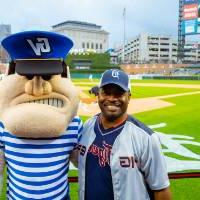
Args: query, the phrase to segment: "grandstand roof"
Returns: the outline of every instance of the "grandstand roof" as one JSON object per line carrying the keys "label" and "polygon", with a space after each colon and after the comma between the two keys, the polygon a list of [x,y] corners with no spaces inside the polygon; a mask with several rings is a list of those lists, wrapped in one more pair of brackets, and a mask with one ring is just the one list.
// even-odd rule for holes
{"label": "grandstand roof", "polygon": [[86,22],[76,21],[69,20],[52,26],[54,28],[55,28],[66,25],[80,26],[84,26],[97,29],[101,29],[101,26],[91,23]]}
{"label": "grandstand roof", "polygon": [[200,69],[200,63],[198,63],[191,65],[184,68],[196,69]]}

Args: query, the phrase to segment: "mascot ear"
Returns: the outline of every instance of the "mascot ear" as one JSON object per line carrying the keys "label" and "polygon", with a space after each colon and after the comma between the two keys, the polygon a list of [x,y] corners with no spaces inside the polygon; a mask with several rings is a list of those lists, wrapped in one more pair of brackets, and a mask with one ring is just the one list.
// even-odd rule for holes
{"label": "mascot ear", "polygon": [[15,73],[15,66],[17,64],[13,61],[12,60],[9,64],[9,66],[7,70],[6,75],[16,74]]}
{"label": "mascot ear", "polygon": [[70,80],[71,76],[70,78],[70,73],[69,66],[66,65],[64,61],[62,64],[63,68],[63,73],[62,71],[61,77],[65,78],[69,78]]}

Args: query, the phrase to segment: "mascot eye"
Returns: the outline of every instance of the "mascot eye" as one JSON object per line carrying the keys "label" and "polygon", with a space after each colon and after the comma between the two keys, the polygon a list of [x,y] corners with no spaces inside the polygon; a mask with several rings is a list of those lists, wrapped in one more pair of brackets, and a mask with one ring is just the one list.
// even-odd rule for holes
{"label": "mascot eye", "polygon": [[46,80],[50,80],[52,76],[50,75],[44,75],[43,74],[42,79]]}
{"label": "mascot eye", "polygon": [[26,77],[28,80],[32,80],[34,76],[32,75],[26,75]]}
{"label": "mascot eye", "polygon": [[[43,80],[50,80],[52,76],[50,75],[43,75],[41,76]],[[32,80],[34,76],[35,75],[27,75],[25,76],[28,80]]]}

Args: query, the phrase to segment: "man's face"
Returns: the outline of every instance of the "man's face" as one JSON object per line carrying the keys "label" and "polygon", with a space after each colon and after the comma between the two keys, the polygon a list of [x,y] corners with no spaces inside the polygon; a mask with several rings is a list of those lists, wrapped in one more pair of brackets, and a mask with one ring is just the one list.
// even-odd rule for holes
{"label": "man's face", "polygon": [[98,103],[102,113],[102,115],[106,120],[111,121],[115,120],[121,117],[125,114],[126,114],[129,101],[130,101],[130,94],[129,92],[125,92],[122,88],[114,84],[108,84],[100,89],[98,97]]}
{"label": "man's face", "polygon": [[78,107],[79,100],[78,93],[76,89],[73,85],[70,79],[66,78],[62,78],[61,75],[47,76],[43,77],[39,76],[32,76],[27,77],[14,74],[8,76],[0,82],[0,118],[3,123],[8,131],[15,135],[30,138],[29,137],[35,138],[46,137],[55,137],[60,135],[66,128],[71,120],[76,114]]}

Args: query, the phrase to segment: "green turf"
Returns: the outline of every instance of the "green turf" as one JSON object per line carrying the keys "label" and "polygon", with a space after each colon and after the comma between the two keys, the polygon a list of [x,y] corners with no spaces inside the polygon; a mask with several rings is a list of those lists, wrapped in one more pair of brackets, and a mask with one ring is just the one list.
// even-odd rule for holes
{"label": "green turf", "polygon": [[200,80],[156,80],[151,79],[147,80],[131,80],[131,83],[157,83],[172,84],[200,84]]}
{"label": "green turf", "polygon": [[166,95],[177,94],[189,92],[200,91],[200,90],[196,89],[186,88],[178,88],[162,87],[151,87],[133,86],[131,89],[132,97],[135,98],[142,98],[158,96],[162,96]]}
{"label": "green turf", "polygon": [[195,94],[197,95],[192,95],[176,97],[166,99],[164,100],[175,104],[174,106],[166,107],[168,108],[159,109],[152,111],[135,114],[135,116],[143,121],[148,124],[158,124],[162,122],[167,123],[167,125],[168,126],[157,129],[157,130],[172,134],[176,134],[192,136],[200,143],[200,94]]}
{"label": "green turf", "polygon": [[[76,183],[71,183],[70,186],[70,194],[71,200],[78,200],[78,184]],[[70,170],[69,175],[70,176],[78,176],[78,171],[76,170]]]}
{"label": "green turf", "polygon": [[[200,89],[190,88],[166,87],[159,87],[141,86],[132,86],[131,89],[132,98],[142,98],[158,96],[168,95],[175,94],[200,91]],[[86,86],[90,88],[91,88],[96,85],[94,84],[78,84],[77,82],[76,86]],[[88,96],[89,92],[89,89],[87,90],[83,89],[83,92],[87,94]]]}
{"label": "green turf", "polygon": [[[200,80],[155,80],[151,79],[145,80],[133,80],[132,78],[131,83],[156,83],[160,84],[158,83],[173,84],[200,84]],[[93,81],[91,81],[88,79],[72,79],[73,82],[76,83],[82,82],[94,84],[94,85],[97,84],[98,84],[99,80],[100,79],[93,79]]]}

